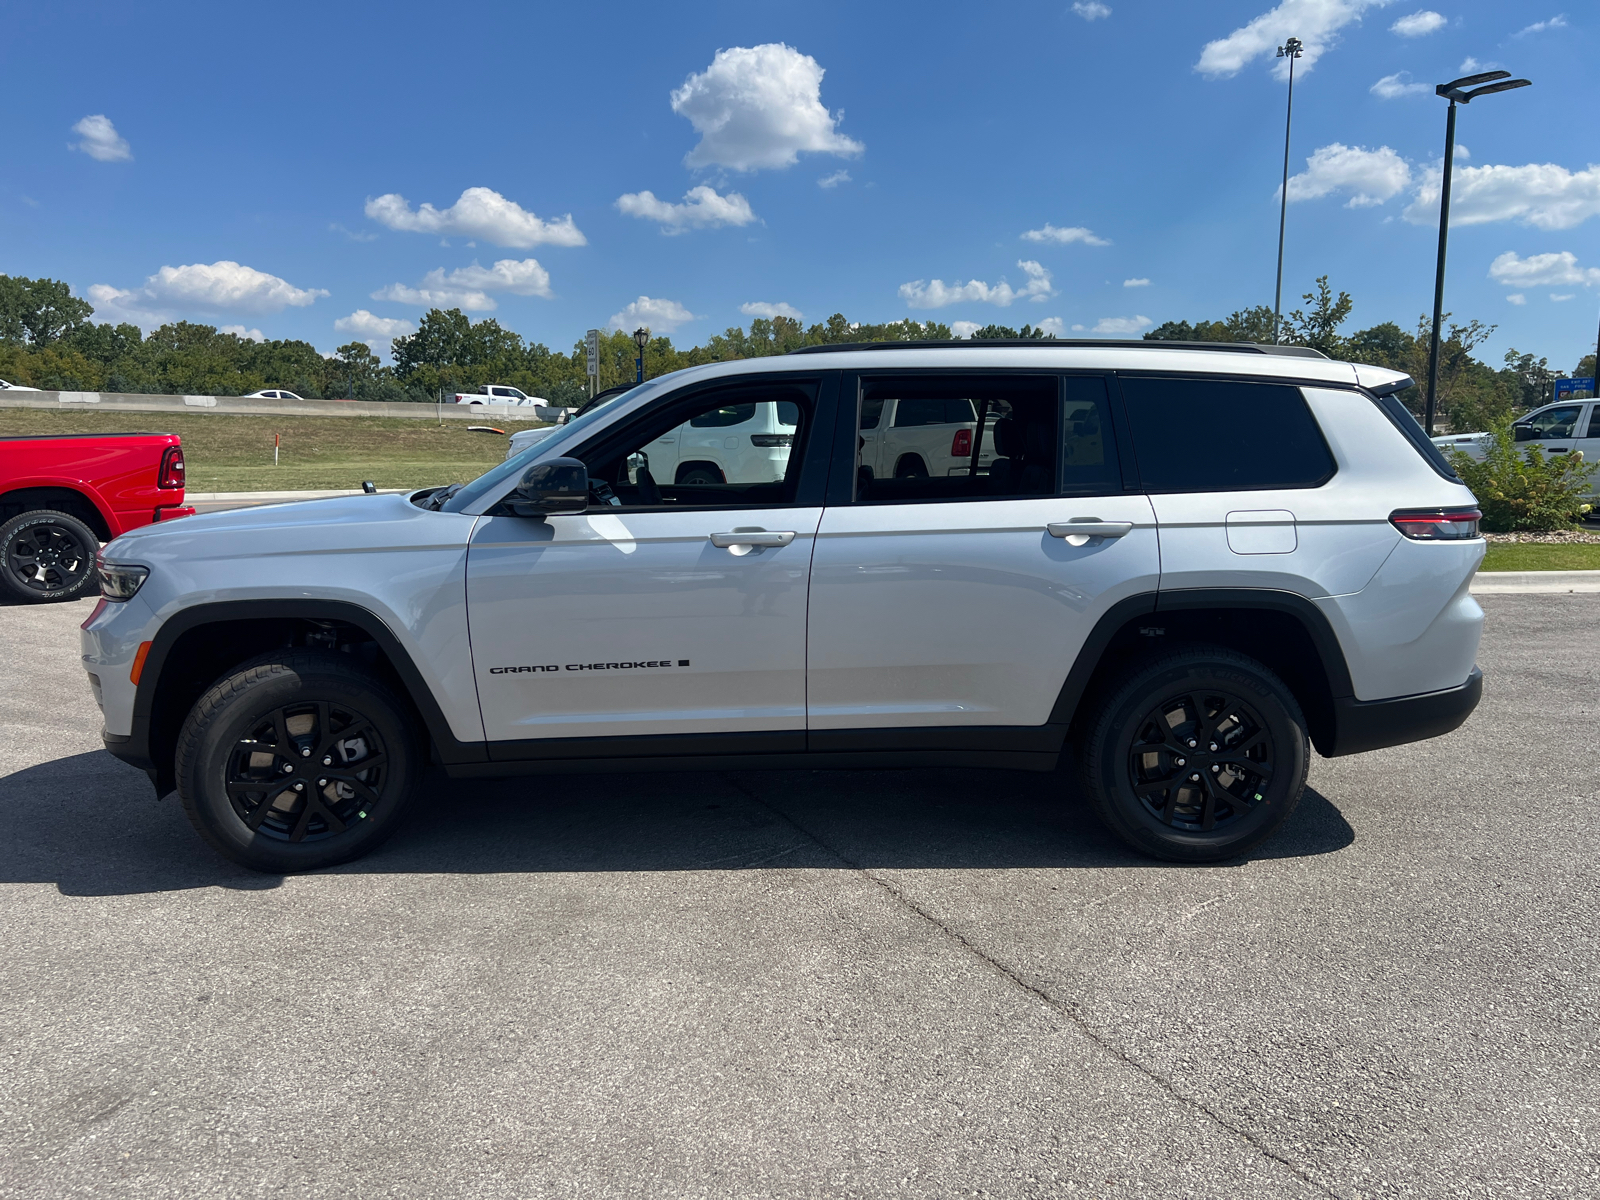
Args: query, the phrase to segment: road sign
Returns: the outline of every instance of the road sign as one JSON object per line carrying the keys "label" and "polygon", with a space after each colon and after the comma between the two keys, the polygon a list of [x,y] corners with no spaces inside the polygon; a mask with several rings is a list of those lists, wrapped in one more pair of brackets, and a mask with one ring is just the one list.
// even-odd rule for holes
{"label": "road sign", "polygon": [[591,377],[597,377],[599,373],[599,345],[600,331],[596,329],[589,329],[586,334],[587,366],[587,374]]}
{"label": "road sign", "polygon": [[1559,379],[1555,380],[1554,399],[1559,400],[1576,392],[1594,392],[1596,380],[1593,376],[1588,378],[1573,378]]}

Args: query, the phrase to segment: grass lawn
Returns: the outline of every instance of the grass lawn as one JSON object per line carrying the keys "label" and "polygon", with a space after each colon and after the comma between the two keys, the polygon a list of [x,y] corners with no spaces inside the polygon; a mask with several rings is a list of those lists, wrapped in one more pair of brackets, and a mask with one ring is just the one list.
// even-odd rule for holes
{"label": "grass lawn", "polygon": [[[468,421],[393,418],[281,416],[201,413],[131,413],[0,408],[0,435],[153,431],[180,434],[185,452],[188,489],[193,492],[213,492],[359,488],[365,478],[384,488],[407,488],[468,481],[503,460],[508,442],[505,437],[467,431]],[[512,432],[538,423],[485,418],[481,423]],[[273,466],[273,434],[281,436],[279,465]]]}
{"label": "grass lawn", "polygon": [[1486,571],[1593,570],[1600,570],[1600,543],[1541,544],[1537,543],[1499,543],[1489,545],[1484,563],[1480,569]]}

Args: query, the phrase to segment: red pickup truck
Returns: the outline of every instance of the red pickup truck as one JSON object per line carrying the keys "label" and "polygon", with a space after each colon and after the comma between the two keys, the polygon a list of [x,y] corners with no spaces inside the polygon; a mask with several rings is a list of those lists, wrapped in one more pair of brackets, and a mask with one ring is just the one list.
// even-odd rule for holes
{"label": "red pickup truck", "polygon": [[180,436],[174,434],[132,433],[0,437],[0,593],[22,602],[75,600],[96,586],[95,560],[99,545],[133,528],[194,514],[193,508],[184,506],[185,472]]}

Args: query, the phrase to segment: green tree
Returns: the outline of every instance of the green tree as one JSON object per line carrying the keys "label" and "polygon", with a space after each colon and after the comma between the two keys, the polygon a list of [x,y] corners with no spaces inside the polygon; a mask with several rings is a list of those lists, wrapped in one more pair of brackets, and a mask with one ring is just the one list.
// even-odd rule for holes
{"label": "green tree", "polygon": [[86,323],[94,310],[88,302],[71,294],[70,286],[62,281],[0,275],[0,340],[25,343],[35,347],[49,346]]}
{"label": "green tree", "polygon": [[1533,408],[1550,401],[1553,394],[1553,382],[1557,375],[1549,369],[1547,358],[1535,359],[1531,353],[1519,353],[1514,347],[1506,351],[1504,358],[1505,369],[1502,373],[1509,387],[1515,390],[1517,397],[1516,404],[1521,408]]}
{"label": "green tree", "polygon": [[1548,531],[1572,527],[1589,506],[1582,501],[1594,466],[1584,462],[1580,452],[1546,456],[1536,444],[1518,450],[1509,419],[1494,426],[1481,461],[1458,451],[1451,453],[1452,465],[1480,503],[1484,528],[1489,532]]}
{"label": "green tree", "polygon": [[1387,322],[1352,334],[1347,343],[1347,353],[1351,361],[1398,370],[1407,370],[1415,350],[1415,338],[1393,322]]}
{"label": "green tree", "polygon": [[1348,343],[1337,331],[1349,316],[1354,304],[1348,292],[1340,291],[1335,298],[1325,274],[1315,281],[1314,291],[1303,295],[1302,300],[1311,307],[1310,313],[1297,309],[1288,314],[1280,337],[1283,342],[1308,346],[1332,358],[1343,359],[1347,357]]}

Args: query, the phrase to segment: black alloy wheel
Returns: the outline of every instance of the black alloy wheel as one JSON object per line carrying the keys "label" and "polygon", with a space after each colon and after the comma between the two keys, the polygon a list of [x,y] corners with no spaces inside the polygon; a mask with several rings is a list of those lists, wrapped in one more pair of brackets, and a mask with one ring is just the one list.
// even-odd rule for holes
{"label": "black alloy wheel", "polygon": [[416,792],[416,782],[427,762],[427,744],[411,706],[384,681],[339,652],[283,648],[242,664],[211,687],[192,708],[179,735],[174,765],[180,799],[197,832],[217,851],[252,869],[276,872],[309,871],[357,858],[375,848],[397,829]]}
{"label": "black alloy wheel", "polygon": [[275,708],[234,744],[225,787],[234,810],[249,830],[263,836],[292,843],[323,840],[346,831],[353,823],[375,817],[383,807],[387,759],[383,741],[372,722],[350,707],[320,702]]}
{"label": "black alloy wheel", "polygon": [[1128,781],[1134,793],[1162,824],[1193,832],[1209,832],[1244,819],[1264,800],[1273,772],[1273,739],[1263,720],[1243,697],[1211,689],[1177,694],[1156,705],[1143,718],[1128,752]]}
{"label": "black alloy wheel", "polygon": [[1210,862],[1241,856],[1271,836],[1290,815],[1303,793],[1309,764],[1309,742],[1305,721],[1293,693],[1268,667],[1244,655],[1222,647],[1194,646],[1145,664],[1086,703],[1094,717],[1080,755],[1084,781],[1092,805],[1110,830],[1129,845],[1154,857],[1183,862]]}
{"label": "black alloy wheel", "polygon": [[74,600],[93,590],[96,584],[96,555],[100,546],[97,536],[84,522],[66,513],[48,510],[23,513],[0,526],[0,578],[8,595],[23,602],[50,602]]}

